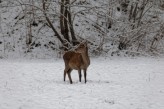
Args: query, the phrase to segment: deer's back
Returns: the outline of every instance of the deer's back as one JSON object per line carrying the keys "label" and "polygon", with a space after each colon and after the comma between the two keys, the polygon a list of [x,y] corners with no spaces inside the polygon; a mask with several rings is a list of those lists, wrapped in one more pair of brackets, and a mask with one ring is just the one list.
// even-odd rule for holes
{"label": "deer's back", "polygon": [[65,64],[66,67],[70,67],[70,68],[78,70],[80,68],[84,66],[84,63],[82,57],[80,53],[77,53],[73,51],[70,51],[66,52],[63,56],[63,57]]}

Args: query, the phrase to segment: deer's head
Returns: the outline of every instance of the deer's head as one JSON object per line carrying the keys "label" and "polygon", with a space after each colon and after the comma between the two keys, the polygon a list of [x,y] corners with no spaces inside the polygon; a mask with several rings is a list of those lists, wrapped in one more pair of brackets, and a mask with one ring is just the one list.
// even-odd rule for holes
{"label": "deer's head", "polygon": [[84,53],[88,50],[87,43],[88,42],[82,42],[82,44],[81,42],[75,50],[76,52],[80,53]]}

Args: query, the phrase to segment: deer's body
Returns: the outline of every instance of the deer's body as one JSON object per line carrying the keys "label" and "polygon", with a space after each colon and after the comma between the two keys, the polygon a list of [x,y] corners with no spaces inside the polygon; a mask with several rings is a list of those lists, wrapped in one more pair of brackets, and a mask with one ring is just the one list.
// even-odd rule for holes
{"label": "deer's body", "polygon": [[90,60],[88,54],[88,49],[86,44],[80,44],[76,50],[74,51],[69,51],[64,54],[63,57],[65,63],[64,78],[64,82],[65,80],[66,74],[68,74],[69,79],[71,84],[72,84],[71,73],[71,72],[73,69],[78,70],[79,76],[79,80],[81,83],[81,70],[85,71],[84,72],[84,75],[85,83],[87,82],[86,77],[87,74],[86,73],[87,69],[90,64]]}

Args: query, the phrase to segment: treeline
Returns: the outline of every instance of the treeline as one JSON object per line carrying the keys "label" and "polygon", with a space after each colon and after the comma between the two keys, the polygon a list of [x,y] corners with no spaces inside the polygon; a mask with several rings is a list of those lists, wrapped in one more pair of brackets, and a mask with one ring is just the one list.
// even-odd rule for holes
{"label": "treeline", "polygon": [[39,49],[48,49],[60,53],[63,51],[69,50],[78,44],[83,40],[87,40],[89,44],[90,50],[90,54],[95,55],[121,55],[121,53],[129,55],[150,54],[163,54],[164,19],[164,0],[100,0],[36,0],[0,0],[0,9],[1,7],[0,15],[1,19],[0,20],[1,25],[0,26],[0,38],[0,45],[1,57],[11,52],[17,52],[28,53],[33,52]]}

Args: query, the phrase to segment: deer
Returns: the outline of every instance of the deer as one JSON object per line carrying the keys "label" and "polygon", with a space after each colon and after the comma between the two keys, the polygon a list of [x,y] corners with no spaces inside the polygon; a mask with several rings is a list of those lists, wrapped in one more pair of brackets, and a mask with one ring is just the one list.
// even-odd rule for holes
{"label": "deer", "polygon": [[87,42],[82,42],[84,43],[80,43],[77,48],[73,51],[69,51],[65,52],[64,56],[63,54],[63,59],[65,64],[64,75],[64,80],[65,82],[66,74],[67,74],[71,85],[73,83],[72,81],[71,74],[72,70],[78,70],[79,80],[80,83],[81,81],[81,76],[82,78],[81,71],[82,69],[84,73],[84,79],[86,84],[87,80],[87,69],[90,64],[90,59],[88,53],[88,49]]}

